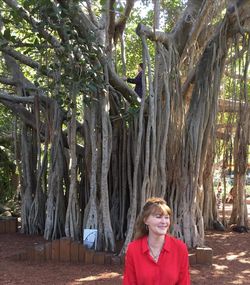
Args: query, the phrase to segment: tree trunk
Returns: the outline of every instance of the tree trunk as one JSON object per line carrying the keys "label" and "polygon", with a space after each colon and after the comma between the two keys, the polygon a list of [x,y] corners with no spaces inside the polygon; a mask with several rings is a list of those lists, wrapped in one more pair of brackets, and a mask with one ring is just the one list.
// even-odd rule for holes
{"label": "tree trunk", "polygon": [[60,109],[56,103],[52,108],[54,112],[52,117],[53,121],[53,125],[51,131],[51,137],[50,164],[48,184],[48,196],[46,204],[46,217],[44,235],[44,239],[54,239],[59,238],[65,235],[65,203],[63,190],[64,160],[64,145],[62,139],[62,120],[63,118]]}
{"label": "tree trunk", "polygon": [[[42,160],[40,133],[36,131],[37,151],[37,158],[36,167],[37,171],[35,196],[32,204],[30,212],[29,221],[30,234],[44,233],[45,217],[45,206],[46,198],[43,187],[42,182],[43,173],[47,167],[47,142],[45,143],[45,147],[43,161]],[[35,98],[34,110],[36,119],[36,130],[39,130],[40,130],[40,112],[39,99],[37,95]],[[46,135],[46,142],[48,139],[48,135]],[[46,134],[49,132],[46,130]]]}
{"label": "tree trunk", "polygon": [[28,137],[28,132],[27,128],[24,124],[22,127],[21,142],[22,165],[23,173],[23,182],[24,184],[23,191],[21,194],[22,199],[21,210],[21,221],[22,223],[21,228],[21,232],[26,233],[26,234],[30,233],[29,222],[29,217],[31,206],[33,201],[32,194],[32,188],[33,188],[31,176],[31,172],[32,166],[31,166],[29,157],[30,157],[31,148]]}
{"label": "tree trunk", "polygon": [[108,173],[112,148],[111,142],[112,140],[112,130],[108,114],[109,107],[108,100],[108,93],[104,92],[102,96],[100,104],[101,104],[101,110],[102,132],[102,156],[101,179],[101,185],[100,190],[101,194],[100,203],[101,216],[102,220],[98,221],[102,224],[103,229],[102,234],[103,234],[103,238],[105,242],[103,244],[103,240],[101,240],[101,245],[105,244],[104,250],[107,251],[109,250],[114,251],[115,249],[115,245],[114,236],[111,224],[109,202],[109,198],[108,183],[107,179],[108,177]]}
{"label": "tree trunk", "polygon": [[233,197],[234,195],[233,203],[233,207],[230,219],[230,224],[236,224],[239,226],[243,226],[248,227],[248,217],[246,199],[245,178],[247,167],[247,144],[249,128],[249,123],[250,117],[247,108],[243,108],[239,114],[240,118],[237,129],[234,146],[234,184]]}
{"label": "tree trunk", "polygon": [[71,97],[72,103],[73,104],[71,116],[68,129],[69,136],[70,160],[70,184],[68,201],[68,205],[66,213],[65,228],[65,233],[67,237],[71,237],[74,240],[80,240],[80,222],[81,224],[80,216],[80,212],[78,195],[77,188],[77,167],[76,144],[76,98],[77,92],[76,87],[73,83],[73,89]]}
{"label": "tree trunk", "polygon": [[[90,229],[97,229],[98,224],[97,197],[97,171],[98,155],[97,132],[97,121],[96,123],[97,115],[97,106],[96,102],[91,102],[93,103],[89,106],[89,110],[86,109],[85,116],[85,120],[89,130],[85,133],[89,134],[89,139],[90,140],[86,139],[86,148],[91,150],[90,167],[90,171],[88,171],[89,175],[90,194],[87,205],[84,210],[83,228]],[[88,147],[88,140],[90,145]]]}

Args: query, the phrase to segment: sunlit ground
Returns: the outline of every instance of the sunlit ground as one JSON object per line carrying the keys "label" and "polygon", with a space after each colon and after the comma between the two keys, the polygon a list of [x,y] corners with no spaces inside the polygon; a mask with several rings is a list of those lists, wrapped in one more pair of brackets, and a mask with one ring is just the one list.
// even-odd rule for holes
{"label": "sunlit ground", "polygon": [[111,284],[117,285],[122,283],[122,274],[120,274],[116,272],[108,272],[110,273],[104,272],[105,273],[100,273],[98,274],[80,278],[78,279],[76,279],[72,282],[65,283],[68,285],[88,284]]}
{"label": "sunlit ground", "polygon": [[[211,266],[197,265],[190,268],[192,280],[192,285],[221,285],[246,284],[250,285],[250,233],[223,232],[216,232],[212,231],[206,233],[206,246],[212,247],[213,251],[213,263]],[[225,213],[226,219],[229,219],[232,208],[232,204],[225,204]],[[250,200],[248,197],[248,216],[250,220]],[[220,215],[222,218],[222,212],[220,209]]]}

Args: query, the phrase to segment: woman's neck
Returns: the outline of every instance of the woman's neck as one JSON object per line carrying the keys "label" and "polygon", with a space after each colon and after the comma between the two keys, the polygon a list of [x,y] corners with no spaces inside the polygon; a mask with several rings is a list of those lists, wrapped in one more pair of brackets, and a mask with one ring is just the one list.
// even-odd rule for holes
{"label": "woman's neck", "polygon": [[158,236],[149,233],[147,243],[148,241],[148,244],[149,252],[151,256],[155,262],[158,262],[158,260],[160,256],[165,240],[165,235],[162,235]]}
{"label": "woman's neck", "polygon": [[149,233],[148,238],[148,243],[151,247],[158,248],[162,248],[163,245],[165,241],[165,235],[156,235]]}

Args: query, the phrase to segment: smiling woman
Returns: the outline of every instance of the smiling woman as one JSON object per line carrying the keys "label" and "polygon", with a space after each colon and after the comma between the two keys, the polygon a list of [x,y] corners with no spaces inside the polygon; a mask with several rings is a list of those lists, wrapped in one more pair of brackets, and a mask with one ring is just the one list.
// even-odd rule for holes
{"label": "smiling woman", "polygon": [[186,285],[190,284],[188,254],[186,246],[183,242],[167,234],[170,224],[171,210],[163,199],[154,197],[147,200],[141,213],[138,218],[136,227],[135,240],[129,244],[125,260],[125,270],[124,274],[123,285],[140,284],[150,285],[154,284],[163,285],[169,284],[174,285]]}

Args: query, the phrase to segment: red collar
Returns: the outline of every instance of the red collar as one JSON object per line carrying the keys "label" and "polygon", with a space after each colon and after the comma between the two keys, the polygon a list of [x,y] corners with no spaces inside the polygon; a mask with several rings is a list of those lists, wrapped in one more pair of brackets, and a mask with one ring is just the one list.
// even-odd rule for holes
{"label": "red collar", "polygon": [[[148,237],[147,235],[143,237],[142,240],[142,252],[144,253],[149,251],[148,242]],[[166,233],[165,237],[165,241],[163,247],[164,250],[169,252],[171,251],[170,242],[170,238]]]}

